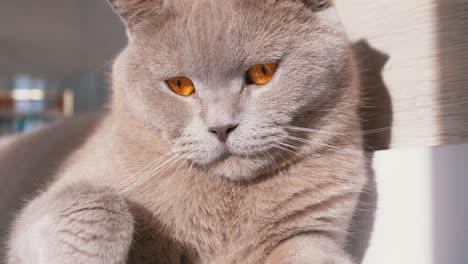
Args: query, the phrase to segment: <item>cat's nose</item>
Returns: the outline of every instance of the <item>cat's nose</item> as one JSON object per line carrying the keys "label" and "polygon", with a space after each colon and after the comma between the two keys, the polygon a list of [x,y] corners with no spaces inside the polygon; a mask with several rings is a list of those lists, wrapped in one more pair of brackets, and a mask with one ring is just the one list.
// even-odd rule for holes
{"label": "cat's nose", "polygon": [[234,125],[231,124],[227,125],[212,127],[209,128],[209,132],[216,135],[220,141],[224,143],[226,142],[229,135],[231,133],[238,127],[238,124]]}

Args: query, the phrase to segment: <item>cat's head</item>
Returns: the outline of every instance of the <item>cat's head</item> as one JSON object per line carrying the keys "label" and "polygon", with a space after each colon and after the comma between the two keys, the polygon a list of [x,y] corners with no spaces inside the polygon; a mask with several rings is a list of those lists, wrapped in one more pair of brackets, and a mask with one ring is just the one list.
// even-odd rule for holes
{"label": "cat's head", "polygon": [[335,126],[340,121],[326,105],[331,106],[353,88],[353,65],[346,37],[333,6],[327,0],[111,0],[112,4],[126,23],[129,37],[129,44],[116,61],[114,68],[114,96],[119,104],[125,104],[134,117],[161,134],[173,147],[173,151],[182,151],[184,157],[215,175],[234,180],[250,179],[264,171],[273,168],[277,162],[298,151],[297,146],[316,140],[319,147],[325,140],[323,135],[314,135],[307,141],[293,131],[290,126],[321,128]]}

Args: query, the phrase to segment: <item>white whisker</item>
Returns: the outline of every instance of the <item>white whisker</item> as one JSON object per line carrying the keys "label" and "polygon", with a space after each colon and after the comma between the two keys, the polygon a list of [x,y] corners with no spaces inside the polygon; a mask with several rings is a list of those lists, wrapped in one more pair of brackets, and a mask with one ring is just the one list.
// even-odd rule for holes
{"label": "white whisker", "polygon": [[176,200],[179,201],[182,188],[183,188],[183,184],[184,185],[187,178],[190,177],[190,174],[192,170],[194,164],[192,162],[190,166],[187,170],[184,176],[182,177],[181,182],[179,185],[179,187],[177,193]]}
{"label": "white whisker", "polygon": [[[168,165],[155,172],[151,174],[150,173],[150,177],[146,178],[150,181],[146,183],[148,184],[146,185],[150,186],[157,180],[160,178],[158,176],[162,175],[166,172],[175,164],[181,160],[185,158],[184,157],[183,155],[179,155]],[[146,191],[141,192],[144,193],[145,193],[150,190],[146,188]]]}
{"label": "white whisker", "polygon": [[145,174],[140,177],[130,186],[123,190],[124,194],[125,193],[140,185],[148,180],[149,177],[153,175],[160,172],[162,170],[166,169],[171,166],[174,162],[174,160],[178,160],[182,155],[183,154],[176,154],[170,158],[160,165],[155,168],[151,168],[151,170],[146,172]]}
{"label": "white whisker", "polygon": [[310,133],[314,133],[330,135],[342,136],[357,135],[375,134],[389,131],[391,129],[390,127],[371,130],[358,132],[347,132],[349,133],[337,132],[327,131],[318,129],[306,128],[290,126],[279,126],[281,127],[291,131],[305,132]]}
{"label": "white whisker", "polygon": [[140,170],[135,173],[130,177],[126,177],[128,178],[120,185],[125,186],[135,182],[135,179],[143,173],[143,175],[147,173],[147,170],[152,170],[155,164],[165,157],[172,154],[176,154],[178,152],[169,152],[165,154],[160,156],[160,157],[149,163],[144,167]]}
{"label": "white whisker", "polygon": [[298,149],[299,146],[295,146],[282,142],[277,142],[280,144],[285,147],[295,150]]}
{"label": "white whisker", "polygon": [[275,148],[277,148],[283,150],[287,152],[289,152],[295,155],[297,154],[297,153],[289,149],[284,148],[276,144],[274,144],[270,147]]}
{"label": "white whisker", "polygon": [[283,171],[281,170],[279,165],[273,157],[274,156],[270,156],[272,155],[266,151],[261,151],[263,152],[270,157],[270,158],[275,165],[278,170],[279,173],[284,177]]}
{"label": "white whisker", "polygon": [[307,144],[321,146],[337,150],[341,150],[340,148],[327,144],[313,141],[311,140],[306,139],[292,136],[282,136],[285,138],[293,140]]}

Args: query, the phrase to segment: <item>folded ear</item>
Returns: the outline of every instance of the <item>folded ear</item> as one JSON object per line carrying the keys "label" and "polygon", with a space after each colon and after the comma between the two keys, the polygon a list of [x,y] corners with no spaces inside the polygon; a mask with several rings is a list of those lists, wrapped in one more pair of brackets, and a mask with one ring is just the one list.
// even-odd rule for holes
{"label": "folded ear", "polygon": [[133,25],[133,24],[137,23],[146,17],[157,13],[161,11],[165,6],[165,2],[168,0],[108,0],[110,4],[114,7],[115,10],[129,26]]}
{"label": "folded ear", "polygon": [[313,10],[316,11],[320,11],[328,8],[332,6],[332,0],[300,0],[305,4]]}

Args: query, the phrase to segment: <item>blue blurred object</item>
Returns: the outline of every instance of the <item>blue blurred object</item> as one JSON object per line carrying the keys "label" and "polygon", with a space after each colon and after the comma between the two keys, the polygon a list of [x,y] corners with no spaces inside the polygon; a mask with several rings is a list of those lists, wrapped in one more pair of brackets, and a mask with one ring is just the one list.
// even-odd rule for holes
{"label": "blue blurred object", "polygon": [[74,98],[73,93],[69,90],[64,90],[60,91],[59,89],[47,90],[47,80],[40,78],[35,78],[26,74],[17,74],[12,82],[13,90],[0,90],[0,134],[20,133],[34,130],[48,123],[72,114],[73,110]]}

